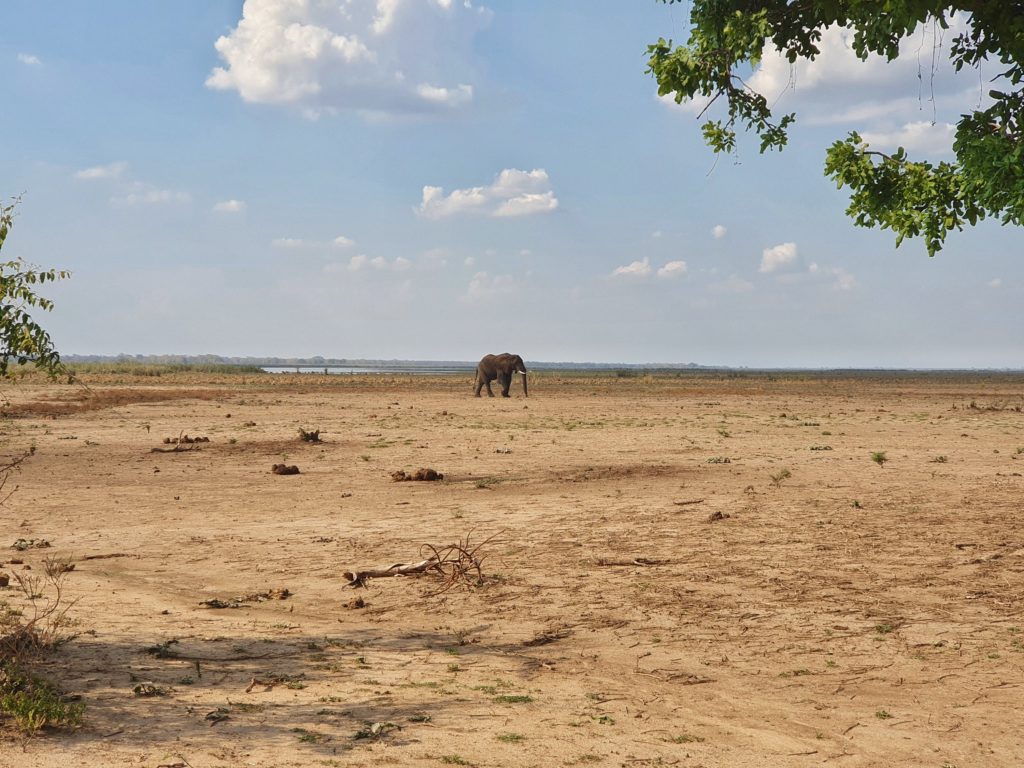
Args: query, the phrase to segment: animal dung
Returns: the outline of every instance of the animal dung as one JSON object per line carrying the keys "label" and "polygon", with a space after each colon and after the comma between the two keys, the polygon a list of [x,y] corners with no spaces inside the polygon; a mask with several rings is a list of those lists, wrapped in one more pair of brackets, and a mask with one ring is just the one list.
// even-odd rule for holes
{"label": "animal dung", "polygon": [[288,465],[281,463],[283,464],[276,464],[272,465],[271,472],[277,475],[293,475],[300,474],[299,468],[295,465]]}
{"label": "animal dung", "polygon": [[186,434],[175,438],[167,437],[163,439],[163,444],[183,444],[206,443],[210,442],[209,437],[203,436],[191,437]]}
{"label": "animal dung", "polygon": [[431,468],[421,468],[412,473],[408,473],[403,470],[394,471],[391,475],[393,482],[412,481],[438,481],[443,480],[444,475]]}

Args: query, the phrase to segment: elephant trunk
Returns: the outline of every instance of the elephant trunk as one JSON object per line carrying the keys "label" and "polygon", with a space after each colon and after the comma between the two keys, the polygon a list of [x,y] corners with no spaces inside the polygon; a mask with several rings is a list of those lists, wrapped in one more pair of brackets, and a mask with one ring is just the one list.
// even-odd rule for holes
{"label": "elephant trunk", "polygon": [[522,380],[524,397],[528,397],[527,373],[524,371],[522,371]]}

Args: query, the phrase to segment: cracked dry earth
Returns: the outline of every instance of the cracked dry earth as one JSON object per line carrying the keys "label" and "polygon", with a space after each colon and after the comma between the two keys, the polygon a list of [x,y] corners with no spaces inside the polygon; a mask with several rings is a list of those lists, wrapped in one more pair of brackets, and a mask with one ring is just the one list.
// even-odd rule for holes
{"label": "cracked dry earth", "polygon": [[[577,378],[532,375],[530,399],[474,399],[464,378],[303,376],[163,377],[159,389],[93,376],[89,385],[104,407],[56,415],[62,398],[83,405],[77,389],[24,385],[8,393],[17,416],[0,421],[5,456],[36,445],[2,511],[6,538],[47,539],[51,548],[1,554],[7,574],[55,555],[77,563],[66,582],[79,637],[42,660],[39,671],[86,704],[80,729],[23,739],[6,723],[0,743],[0,766],[522,766],[843,766],[1007,767],[1024,765],[1024,594],[1024,378],[1011,376],[724,376]],[[343,571],[419,561],[423,544],[445,544],[467,537],[484,545],[483,583],[438,593],[437,578],[380,578],[360,590],[344,587]],[[391,482],[391,472],[429,467],[445,474],[439,482]],[[151,452],[181,434],[210,437],[186,451]],[[298,429],[320,430],[321,444],[299,441]],[[270,474],[277,462],[300,467],[298,476]],[[0,600],[19,607],[17,592],[5,589]]]}

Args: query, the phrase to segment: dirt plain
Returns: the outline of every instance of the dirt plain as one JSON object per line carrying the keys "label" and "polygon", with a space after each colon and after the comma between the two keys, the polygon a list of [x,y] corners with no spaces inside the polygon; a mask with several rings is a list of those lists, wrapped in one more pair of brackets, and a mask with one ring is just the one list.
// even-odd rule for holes
{"label": "dirt plain", "polygon": [[[85,702],[84,726],[73,732],[22,738],[8,724],[0,730],[0,766],[192,766],[681,766],[927,766],[931,768],[1024,766],[1024,412],[1024,377],[1009,375],[693,375],[627,378],[532,375],[529,397],[474,399],[464,377],[242,375],[88,376],[88,389],[27,383],[8,388],[0,448],[6,457],[34,444],[36,453],[14,478],[19,487],[1,509],[0,572],[13,573],[53,555],[76,562],[66,581],[78,637],[42,661],[39,671]],[[484,582],[442,592],[438,577],[375,579],[364,590],[346,587],[343,571],[420,560],[423,546],[468,538],[482,545]],[[392,471],[442,471],[440,482],[392,482]],[[179,452],[152,452],[182,434],[210,437]],[[51,547],[18,552],[8,547],[17,539],[48,539]],[[321,444],[301,442],[298,429],[321,430]],[[277,462],[300,467],[298,476],[271,474]],[[289,590],[287,599],[251,599],[269,590]],[[9,587],[0,598],[16,608],[25,602]]]}

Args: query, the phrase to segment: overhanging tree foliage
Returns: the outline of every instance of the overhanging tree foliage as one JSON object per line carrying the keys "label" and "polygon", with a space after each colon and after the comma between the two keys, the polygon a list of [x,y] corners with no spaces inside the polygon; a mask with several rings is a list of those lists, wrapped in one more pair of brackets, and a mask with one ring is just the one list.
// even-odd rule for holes
{"label": "overhanging tree foliage", "polygon": [[[948,16],[957,10],[969,14],[968,30],[952,39],[948,55],[957,71],[984,61],[998,62],[1000,73],[992,80],[991,105],[960,116],[954,143],[955,161],[934,163],[911,160],[902,147],[890,154],[871,150],[855,131],[826,150],[825,174],[852,191],[847,214],[860,226],[892,229],[899,245],[906,237],[923,237],[930,256],[941,250],[948,232],[990,217],[1015,226],[1024,222],[1024,3],[1020,0],[757,0],[686,0],[692,4],[689,42],[681,47],[663,39],[649,47],[649,71],[656,77],[660,96],[672,94],[677,102],[696,97],[725,100],[727,119],[706,121],[702,128],[705,141],[716,153],[735,151],[736,130],[752,130],[759,136],[761,152],[784,148],[795,114],[773,115],[765,97],[747,87],[742,76],[757,66],[769,45],[791,61],[816,58],[823,30],[837,24],[853,32],[853,49],[862,60],[875,52],[891,61],[899,55],[899,41],[924,23],[948,30]],[[683,0],[659,0],[671,4]]]}
{"label": "overhanging tree foliage", "polygon": [[[17,259],[0,263],[0,378],[8,378],[11,374],[10,367],[12,363],[33,365],[53,378],[67,375],[67,371],[53,345],[49,335],[31,316],[30,310],[51,311],[53,302],[35,293],[37,285],[70,277],[70,272],[59,270],[40,270]],[[0,251],[14,221],[15,201],[8,204],[0,203]]]}

